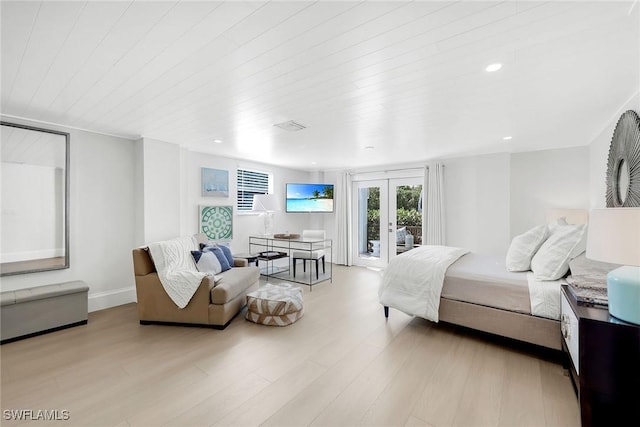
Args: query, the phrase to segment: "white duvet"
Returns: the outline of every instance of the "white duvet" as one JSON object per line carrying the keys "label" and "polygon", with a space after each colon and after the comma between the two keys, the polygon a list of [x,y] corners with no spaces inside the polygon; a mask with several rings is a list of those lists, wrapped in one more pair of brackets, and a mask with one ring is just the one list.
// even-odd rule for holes
{"label": "white duvet", "polygon": [[425,245],[406,252],[392,259],[384,272],[381,285],[378,292],[380,303],[386,306],[392,307],[408,314],[418,316],[438,323],[439,302],[445,274],[448,267],[463,255],[467,254],[469,250],[462,248],[443,246]]}

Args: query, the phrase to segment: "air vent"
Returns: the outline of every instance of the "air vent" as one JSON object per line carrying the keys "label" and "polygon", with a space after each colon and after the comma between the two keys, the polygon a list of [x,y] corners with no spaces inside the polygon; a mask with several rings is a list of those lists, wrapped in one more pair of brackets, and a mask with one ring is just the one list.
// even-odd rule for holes
{"label": "air vent", "polygon": [[286,122],[280,123],[273,125],[275,126],[290,132],[299,131],[306,128],[307,127],[303,125],[292,120]]}

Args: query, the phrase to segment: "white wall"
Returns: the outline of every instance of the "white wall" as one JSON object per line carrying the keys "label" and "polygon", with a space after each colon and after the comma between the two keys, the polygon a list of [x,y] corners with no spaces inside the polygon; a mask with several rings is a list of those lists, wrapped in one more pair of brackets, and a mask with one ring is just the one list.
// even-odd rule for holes
{"label": "white wall", "polygon": [[48,128],[70,133],[70,230],[70,269],[2,277],[1,286],[4,291],[75,280],[85,281],[89,286],[89,307],[90,311],[134,301],[135,297],[131,251],[135,244],[135,193],[133,184],[135,176],[135,141],[56,126],[2,117],[4,121]]}
{"label": "white wall", "polygon": [[610,145],[614,130],[618,120],[624,112],[631,109],[640,114],[640,93],[636,93],[619,111],[614,114],[609,123],[607,123],[602,131],[597,135],[589,146],[590,166],[590,208],[603,208],[606,204],[606,179],[608,155]]}
{"label": "white wall", "polygon": [[446,244],[450,246],[464,247],[474,252],[499,255],[505,254],[510,241],[509,228],[510,196],[510,161],[509,154],[497,154],[445,160],[444,164],[446,235]]}
{"label": "white wall", "polygon": [[[249,213],[238,213],[236,201],[237,187],[237,168],[256,170],[273,174],[273,192],[280,198],[282,211],[274,213],[274,233],[299,233],[304,229],[309,227],[310,219],[313,214],[294,214],[285,212],[285,183],[290,182],[309,182],[309,173],[305,171],[300,171],[257,163],[194,152],[185,151],[185,197],[183,223],[187,234],[198,232],[199,223],[198,214],[198,206],[202,205],[223,206],[233,206],[234,211],[233,224],[233,238],[231,242],[232,252],[249,252],[249,236],[262,234],[264,225],[262,217]],[[201,196],[201,171],[202,167],[229,170],[229,198],[205,197]]]}
{"label": "white wall", "polygon": [[589,146],[573,148],[509,154],[497,154],[444,160],[445,166],[445,206],[447,245],[469,248],[473,252],[497,255],[505,255],[513,237],[545,221],[545,213],[551,208],[589,208]]}
{"label": "white wall", "polygon": [[138,142],[143,144],[143,167],[144,237],[145,242],[152,242],[166,240],[181,235],[181,150],[178,145],[145,138]]}
{"label": "white wall", "polygon": [[511,237],[520,234],[537,225],[544,223],[546,213],[549,209],[558,208],[566,208],[589,209],[589,146],[571,148],[520,153],[516,153],[511,156],[510,197],[510,233]]}

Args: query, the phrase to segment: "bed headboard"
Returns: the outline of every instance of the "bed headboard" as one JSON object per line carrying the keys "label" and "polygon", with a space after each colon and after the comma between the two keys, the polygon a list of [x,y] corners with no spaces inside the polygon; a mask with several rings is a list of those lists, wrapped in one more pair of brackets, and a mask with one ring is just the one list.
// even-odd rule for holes
{"label": "bed headboard", "polygon": [[588,209],[552,209],[546,212],[546,221],[548,224],[553,223],[559,219],[564,217],[569,224],[587,224],[588,220]]}

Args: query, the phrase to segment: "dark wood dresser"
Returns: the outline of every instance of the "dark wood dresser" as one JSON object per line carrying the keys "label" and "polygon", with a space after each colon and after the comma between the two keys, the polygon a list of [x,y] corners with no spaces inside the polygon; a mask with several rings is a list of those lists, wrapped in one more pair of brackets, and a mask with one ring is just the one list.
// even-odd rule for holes
{"label": "dark wood dresser", "polygon": [[570,372],[579,400],[581,416],[582,426],[637,426],[639,421],[640,399],[640,326],[618,320],[610,315],[607,309],[578,303],[566,285],[563,285],[561,295],[561,324],[564,350],[568,355]]}

